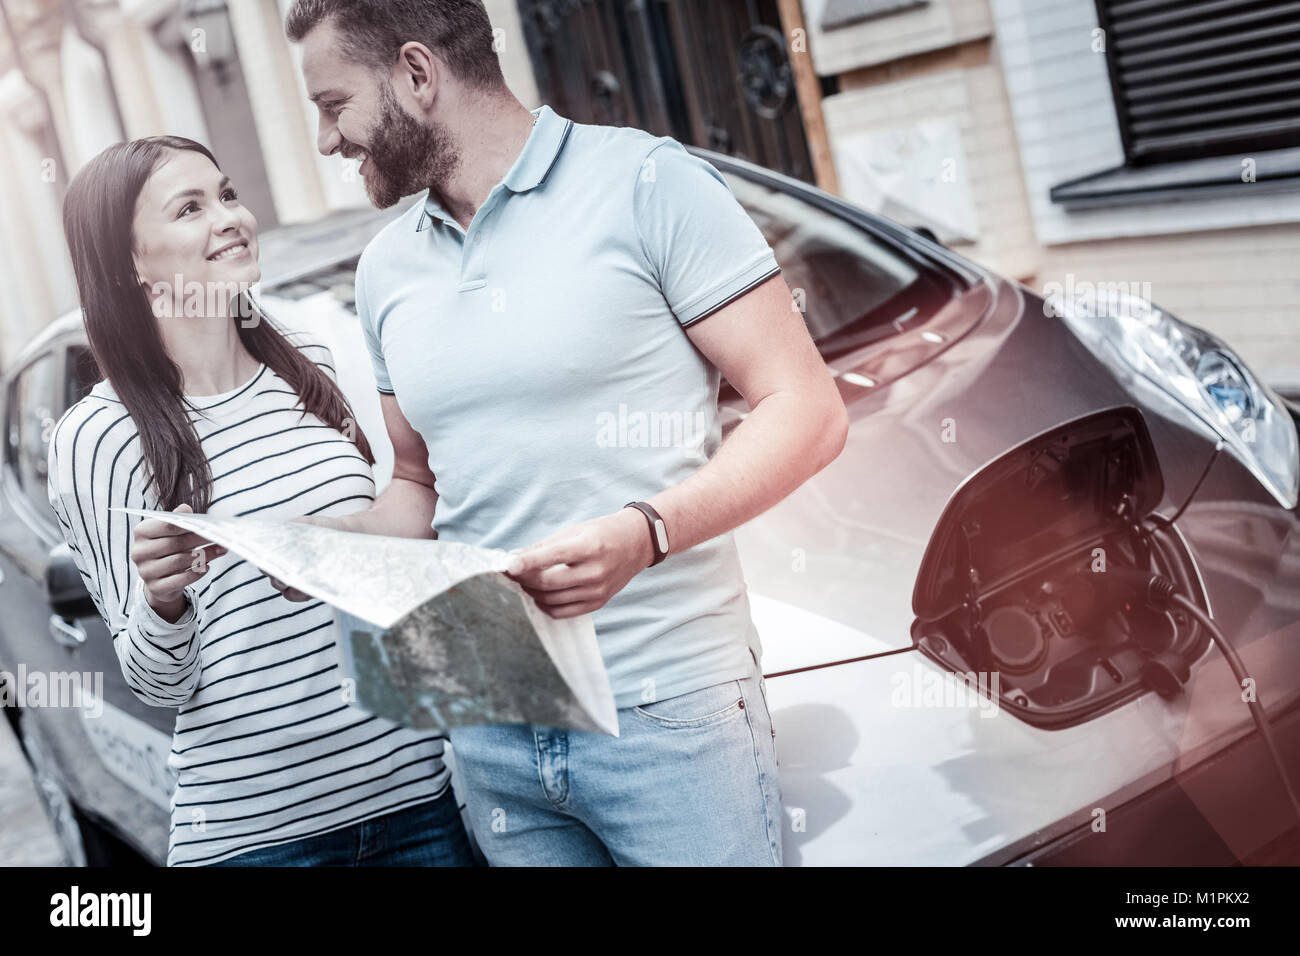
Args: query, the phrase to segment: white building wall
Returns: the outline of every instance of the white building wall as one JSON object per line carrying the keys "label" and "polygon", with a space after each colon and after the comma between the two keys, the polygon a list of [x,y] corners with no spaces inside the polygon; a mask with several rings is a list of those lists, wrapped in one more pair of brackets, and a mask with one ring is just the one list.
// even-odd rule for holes
{"label": "white building wall", "polygon": [[824,31],[819,26],[828,0],[802,0],[810,48],[817,74],[824,75],[838,74],[922,52],[942,48],[989,35],[993,26],[986,0],[932,0],[924,6],[890,14],[859,23]]}
{"label": "white building wall", "polygon": [[[870,130],[904,129],[920,120],[939,120],[954,123],[960,135],[960,151],[953,159],[957,177],[948,186],[955,201],[973,200],[978,226],[974,242],[953,244],[957,251],[1013,277],[1031,277],[1038,265],[1038,250],[1023,189],[1020,162],[1005,95],[996,65],[988,64],[970,69],[943,71],[861,88],[825,99],[824,111],[838,169],[845,170],[856,134]],[[936,174],[932,158],[923,163],[911,162],[899,167],[903,176],[932,180]],[[841,189],[848,200],[862,202],[854,193],[850,178],[841,173]]]}

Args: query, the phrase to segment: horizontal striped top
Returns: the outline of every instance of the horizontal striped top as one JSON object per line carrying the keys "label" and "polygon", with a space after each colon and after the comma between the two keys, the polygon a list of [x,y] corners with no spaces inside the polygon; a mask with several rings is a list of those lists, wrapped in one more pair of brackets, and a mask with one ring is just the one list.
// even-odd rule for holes
{"label": "horizontal striped top", "polygon": [[[152,490],[146,490],[137,429],[107,382],[100,382],[60,420],[51,437],[49,464],[50,501],[96,606],[108,625],[127,685],[146,704],[178,708],[169,765],[177,773],[167,865],[207,865],[249,850],[319,834],[438,797],[449,784],[441,734],[413,731],[358,709],[344,696],[332,609],[321,601],[288,602],[256,567],[230,553],[211,561],[209,573],[187,589],[193,606],[173,625],[151,610],[129,556],[136,517],[108,511],[110,507],[156,508]],[[214,476],[209,514],[285,520],[305,514],[342,515],[366,509],[376,493],[370,467],[350,440],[314,415],[302,413],[298,397],[285,380],[264,364],[248,383],[226,394],[190,398],[192,420]],[[330,350],[296,332],[288,338],[333,378]]]}

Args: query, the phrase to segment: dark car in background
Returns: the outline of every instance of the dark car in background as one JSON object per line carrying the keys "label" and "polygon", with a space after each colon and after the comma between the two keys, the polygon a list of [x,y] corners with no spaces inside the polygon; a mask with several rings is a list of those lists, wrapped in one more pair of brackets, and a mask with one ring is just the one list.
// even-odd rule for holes
{"label": "dark car in background", "polygon": [[[1244,660],[1291,771],[1300,763],[1300,553],[1296,508],[1300,465],[1293,408],[1260,383],[1225,344],[1127,293],[1045,298],[976,266],[924,237],[795,181],[734,160],[701,153],[719,168],[769,241],[851,414],[850,436],[840,458],[776,507],[737,530],[778,742],[788,864],[1222,863],[1268,861],[1288,852],[1296,822],[1231,669],[1192,614],[1150,606],[1120,585],[1129,572],[1160,572],[1225,634]],[[165,857],[171,711],[142,705],[122,682],[111,643],[80,587],[44,498],[46,429],[95,379],[77,314],[55,321],[6,373],[3,414],[6,428],[0,484],[0,670],[103,671],[104,714],[43,708],[11,713],[73,860]],[[330,329],[342,383],[379,455],[378,478],[391,465],[351,298],[351,268],[384,216],[355,213],[346,237],[331,223],[264,237],[264,303],[279,322]],[[748,415],[744,401],[724,383],[719,399],[725,435]]]}

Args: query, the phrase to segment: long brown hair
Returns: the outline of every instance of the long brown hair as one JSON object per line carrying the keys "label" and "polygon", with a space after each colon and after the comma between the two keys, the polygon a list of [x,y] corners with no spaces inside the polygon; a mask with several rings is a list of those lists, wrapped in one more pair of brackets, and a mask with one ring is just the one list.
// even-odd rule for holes
{"label": "long brown hair", "polygon": [[[139,435],[142,454],[160,509],[171,510],[185,502],[197,513],[206,513],[211,498],[212,478],[209,462],[189,417],[180,369],[166,352],[149,297],[136,272],[132,256],[135,207],[142,189],[171,149],[199,152],[217,165],[214,155],[201,144],[179,136],[153,136],[111,146],[89,162],[70,183],[63,208],[63,223],[77,281],[91,351],[99,367],[130,414]],[[371,465],[376,460],[340,389],[321,369],[283,336],[246,292],[238,293],[245,299],[230,310],[246,351],[283,378],[298,395],[303,410],[346,434],[350,430],[359,451]],[[240,321],[240,316],[256,315],[256,322]]]}

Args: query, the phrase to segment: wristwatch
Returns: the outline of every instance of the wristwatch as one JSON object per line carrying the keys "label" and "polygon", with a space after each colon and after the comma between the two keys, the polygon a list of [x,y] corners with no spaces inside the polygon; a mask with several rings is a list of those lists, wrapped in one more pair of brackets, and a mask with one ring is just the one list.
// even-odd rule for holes
{"label": "wristwatch", "polygon": [[631,507],[641,511],[646,518],[649,525],[652,547],[655,553],[654,559],[649,566],[653,567],[664,560],[669,551],[669,541],[665,523],[657,511],[651,506],[644,502],[639,501],[629,503],[623,507]]}

